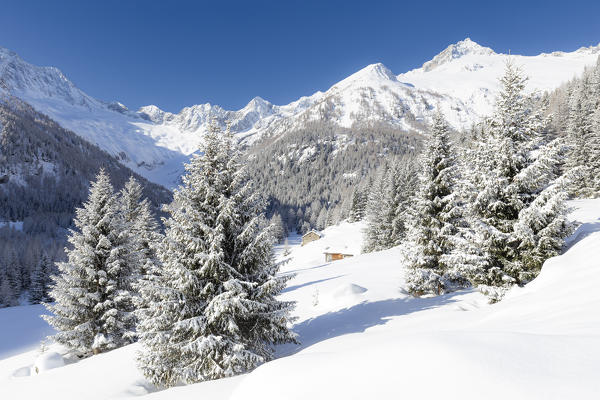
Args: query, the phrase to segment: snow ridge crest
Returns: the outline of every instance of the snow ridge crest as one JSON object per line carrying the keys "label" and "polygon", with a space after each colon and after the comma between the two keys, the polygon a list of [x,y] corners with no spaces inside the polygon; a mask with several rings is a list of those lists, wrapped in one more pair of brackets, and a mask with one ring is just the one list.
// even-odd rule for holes
{"label": "snow ridge crest", "polygon": [[430,71],[441,65],[461,57],[468,55],[490,55],[497,54],[490,48],[482,46],[468,38],[463,40],[449,46],[431,60],[423,64],[422,68],[426,72]]}

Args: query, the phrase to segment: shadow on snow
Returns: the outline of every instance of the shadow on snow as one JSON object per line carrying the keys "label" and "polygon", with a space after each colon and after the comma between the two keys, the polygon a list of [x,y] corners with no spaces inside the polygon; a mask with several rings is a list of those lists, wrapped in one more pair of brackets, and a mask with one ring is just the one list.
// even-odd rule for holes
{"label": "shadow on snow", "polygon": [[286,288],[281,292],[283,293],[290,292],[301,288],[304,287],[323,282],[336,279],[344,276],[346,275],[340,275],[332,277],[311,281],[296,285],[290,286]]}
{"label": "shadow on snow", "polygon": [[329,313],[307,320],[295,325],[293,329],[298,335],[298,340],[302,343],[299,345],[289,344],[278,346],[277,351],[277,357],[289,356],[296,353],[319,342],[343,335],[362,332],[371,327],[385,324],[390,318],[410,314],[416,312],[439,307],[456,301],[454,296],[464,293],[460,291],[444,295],[426,298],[415,298],[411,297],[399,299],[392,299],[373,302],[364,302],[348,308]]}

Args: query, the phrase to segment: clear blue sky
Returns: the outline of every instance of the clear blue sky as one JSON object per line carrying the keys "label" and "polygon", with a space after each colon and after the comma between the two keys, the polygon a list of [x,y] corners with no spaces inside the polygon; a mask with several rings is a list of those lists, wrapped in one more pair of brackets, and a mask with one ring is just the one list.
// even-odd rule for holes
{"label": "clear blue sky", "polygon": [[450,44],[468,37],[497,51],[530,55],[557,50],[569,50],[600,43],[600,1],[557,0],[451,1],[337,1],[172,1],[84,0],[62,1],[3,0],[0,4],[0,45],[15,51],[32,64],[57,66],[77,85],[92,96],[106,100],[119,100],[134,109],[142,105],[155,104],[169,111],[177,111],[187,105],[209,102],[230,109],[242,108],[253,96],[260,96],[276,104],[282,104],[326,88],[368,64],[381,61],[397,74],[417,67]]}

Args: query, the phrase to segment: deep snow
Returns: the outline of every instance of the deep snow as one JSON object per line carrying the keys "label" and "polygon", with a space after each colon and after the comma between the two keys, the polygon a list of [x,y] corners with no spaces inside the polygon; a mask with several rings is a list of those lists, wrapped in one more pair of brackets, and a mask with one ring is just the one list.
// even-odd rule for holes
{"label": "deep snow", "polygon": [[[525,287],[512,290],[502,302],[490,306],[478,292],[467,290],[439,297],[413,298],[405,293],[397,248],[359,256],[363,225],[346,223],[325,229],[323,238],[301,248],[298,237],[290,238],[291,253],[281,272],[296,274],[281,297],[297,301],[295,329],[302,344],[278,347],[278,359],[263,365],[247,375],[156,392],[137,371],[133,360],[138,345],[133,345],[58,368],[46,369],[35,375],[30,368],[39,359],[39,350],[26,351],[4,359],[10,347],[33,348],[48,328],[37,316],[41,309],[36,306],[0,309],[0,341],[4,353],[0,353],[0,394],[21,398],[72,399],[130,398],[149,394],[148,399],[322,399],[446,398],[451,399],[600,399],[600,312],[600,204],[600,200],[579,200],[571,203],[574,207],[571,218],[583,223],[573,237],[565,254],[547,261],[539,277]],[[326,264],[323,253],[326,249],[344,248],[355,257]],[[278,246],[278,258],[283,259],[283,246]],[[30,339],[14,340],[28,332]]]}

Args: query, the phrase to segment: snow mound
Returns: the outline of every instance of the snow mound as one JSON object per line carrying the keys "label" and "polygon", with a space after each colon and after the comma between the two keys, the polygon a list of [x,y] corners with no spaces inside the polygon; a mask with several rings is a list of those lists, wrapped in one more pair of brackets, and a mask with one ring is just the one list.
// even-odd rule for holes
{"label": "snow mound", "polygon": [[368,290],[361,286],[357,285],[353,283],[348,283],[350,284],[345,284],[338,287],[333,293],[333,298],[340,298],[353,297],[360,294],[364,293]]}
{"label": "snow mound", "polygon": [[56,352],[47,352],[40,355],[35,361],[33,368],[33,373],[38,374],[51,369],[63,367],[65,364],[64,360],[62,356]]}
{"label": "snow mound", "polygon": [[20,367],[22,368],[18,368],[12,375],[14,377],[23,377],[30,376],[31,374],[31,367]]}

